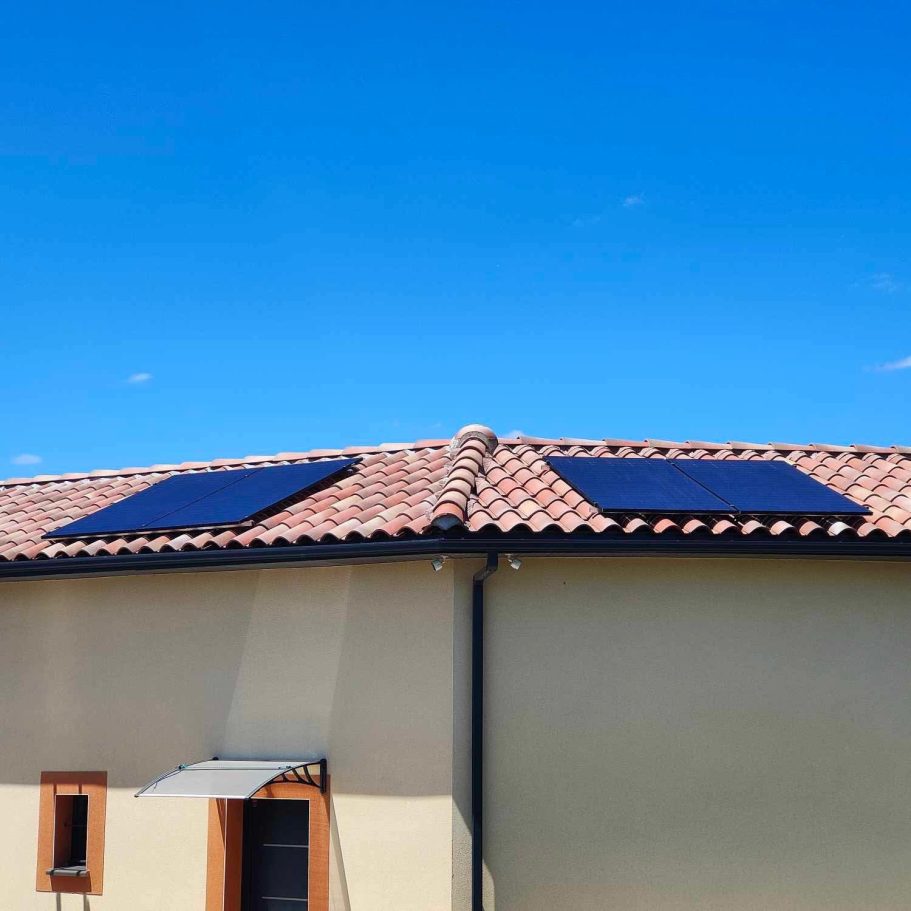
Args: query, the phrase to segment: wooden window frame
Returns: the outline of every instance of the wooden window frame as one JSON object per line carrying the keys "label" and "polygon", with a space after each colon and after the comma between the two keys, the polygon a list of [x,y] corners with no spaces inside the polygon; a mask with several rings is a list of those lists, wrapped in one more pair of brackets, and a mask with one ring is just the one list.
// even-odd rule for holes
{"label": "wooden window frame", "polygon": [[[93,895],[103,895],[105,821],[106,815],[107,772],[55,772],[41,772],[40,783],[36,881],[36,891]],[[87,872],[85,876],[50,876],[47,871],[55,867],[55,854],[59,851],[61,834],[57,829],[58,815],[58,797],[74,796],[83,795],[88,797],[88,820],[86,836],[86,864]]]}
{"label": "wooden window frame", "polygon": [[[206,911],[242,911],[242,880],[244,860],[244,799],[210,799],[207,856]],[[280,782],[267,785],[255,793],[252,799],[293,799],[310,801],[309,898],[308,911],[329,911],[329,805],[330,779],[328,775],[325,792],[321,793],[318,788],[289,782]],[[313,778],[319,784],[319,776]]]}

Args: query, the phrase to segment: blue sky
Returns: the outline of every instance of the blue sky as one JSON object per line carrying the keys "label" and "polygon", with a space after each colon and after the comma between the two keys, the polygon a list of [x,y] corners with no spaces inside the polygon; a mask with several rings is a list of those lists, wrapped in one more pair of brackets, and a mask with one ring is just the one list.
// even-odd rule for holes
{"label": "blue sky", "polygon": [[911,14],[901,3],[650,3],[308,4],[159,4],[154,6],[29,4],[7,14],[0,38],[0,368],[4,404],[0,435],[0,476],[64,471],[449,435],[470,420],[538,435],[911,443],[911,68],[907,51]]}

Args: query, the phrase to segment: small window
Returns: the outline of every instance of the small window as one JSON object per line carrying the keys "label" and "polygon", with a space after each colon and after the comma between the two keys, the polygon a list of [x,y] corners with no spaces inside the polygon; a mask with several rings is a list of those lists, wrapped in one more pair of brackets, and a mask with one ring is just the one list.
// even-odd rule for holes
{"label": "small window", "polygon": [[83,876],[87,874],[87,840],[89,805],[89,797],[83,793],[73,795],[57,795],[55,802],[54,860],[53,867],[46,872],[50,876]]}
{"label": "small window", "polygon": [[87,795],[74,795],[71,799],[73,803],[71,815],[69,857],[69,865],[79,865],[84,867],[86,864],[87,828],[89,804],[89,799]]}
{"label": "small window", "polygon": [[103,772],[42,772],[41,780],[38,837],[38,862],[36,887],[38,891],[77,893],[99,896],[102,892],[107,775]]}

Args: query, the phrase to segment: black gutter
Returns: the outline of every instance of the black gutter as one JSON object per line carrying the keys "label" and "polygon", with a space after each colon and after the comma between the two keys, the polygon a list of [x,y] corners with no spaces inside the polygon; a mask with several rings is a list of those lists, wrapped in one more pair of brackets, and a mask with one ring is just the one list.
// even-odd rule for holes
{"label": "black gutter", "polygon": [[488,552],[485,567],[473,575],[472,582],[471,727],[471,911],[483,911],[483,751],[484,683],[484,583],[498,568],[498,554]]}
{"label": "black gutter", "polygon": [[49,578],[87,575],[255,568],[312,563],[326,565],[404,560],[441,555],[455,557],[510,553],[527,556],[656,557],[820,557],[901,560],[911,559],[911,541],[849,539],[845,541],[826,539],[724,538],[630,537],[520,537],[498,536],[416,538],[390,541],[303,545],[85,557],[64,557],[0,562],[0,580]]}

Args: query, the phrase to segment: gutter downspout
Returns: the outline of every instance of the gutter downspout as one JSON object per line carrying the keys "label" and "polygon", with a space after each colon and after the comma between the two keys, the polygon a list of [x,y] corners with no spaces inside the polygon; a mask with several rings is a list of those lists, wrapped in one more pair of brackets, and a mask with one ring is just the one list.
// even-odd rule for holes
{"label": "gutter downspout", "polygon": [[471,911],[483,911],[483,752],[484,692],[484,581],[498,570],[498,554],[488,552],[485,567],[473,575],[472,580],[471,731]]}

